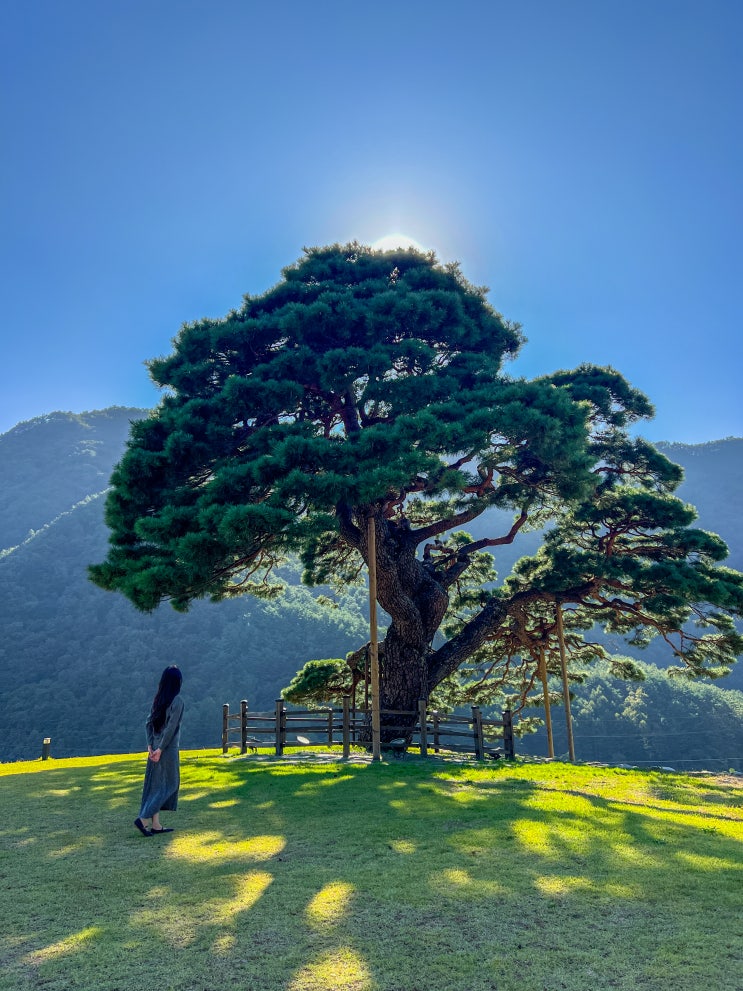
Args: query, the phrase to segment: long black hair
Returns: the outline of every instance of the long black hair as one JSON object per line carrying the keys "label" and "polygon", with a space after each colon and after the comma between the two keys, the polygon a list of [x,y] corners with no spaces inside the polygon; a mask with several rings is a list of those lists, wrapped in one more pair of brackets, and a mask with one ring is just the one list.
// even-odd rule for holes
{"label": "long black hair", "polygon": [[159,685],[152,704],[151,713],[152,724],[155,732],[159,732],[165,724],[166,713],[168,708],[174,699],[179,693],[182,682],[182,673],[176,665],[171,665],[164,670],[160,680]]}

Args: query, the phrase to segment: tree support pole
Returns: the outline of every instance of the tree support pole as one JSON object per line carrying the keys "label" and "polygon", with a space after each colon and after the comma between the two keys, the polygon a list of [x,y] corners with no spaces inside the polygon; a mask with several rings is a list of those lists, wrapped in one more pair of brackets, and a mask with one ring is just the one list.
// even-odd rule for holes
{"label": "tree support pole", "polygon": [[368,518],[368,533],[367,537],[368,547],[370,641],[372,724],[372,761],[381,761],[380,683],[378,655],[377,622],[377,583],[376,560],[376,530],[374,517],[371,513]]}
{"label": "tree support pole", "polygon": [[548,758],[554,758],[554,744],[551,715],[551,708],[548,685],[545,654],[544,648],[540,646],[539,658],[538,662],[540,678],[542,683],[545,714],[545,724],[547,736],[548,754]]}
{"label": "tree support pole", "polygon": [[569,756],[571,762],[575,762],[575,753],[573,735],[572,721],[567,670],[567,664],[561,603],[558,602],[556,606],[557,629],[560,652],[565,711]]}

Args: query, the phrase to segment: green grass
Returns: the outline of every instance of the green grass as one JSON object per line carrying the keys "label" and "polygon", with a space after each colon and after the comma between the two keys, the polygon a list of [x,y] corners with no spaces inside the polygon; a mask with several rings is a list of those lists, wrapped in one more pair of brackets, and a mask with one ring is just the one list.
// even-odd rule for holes
{"label": "green grass", "polygon": [[225,759],[211,751],[182,754],[182,792],[174,833],[145,840],[134,829],[143,772],[142,757],[103,757],[0,766],[0,991],[88,989],[92,991],[222,991],[227,988],[261,991],[597,991],[603,989],[662,991],[741,991],[743,941],[741,888],[742,790],[734,779],[550,764],[477,765],[411,759],[382,765]]}

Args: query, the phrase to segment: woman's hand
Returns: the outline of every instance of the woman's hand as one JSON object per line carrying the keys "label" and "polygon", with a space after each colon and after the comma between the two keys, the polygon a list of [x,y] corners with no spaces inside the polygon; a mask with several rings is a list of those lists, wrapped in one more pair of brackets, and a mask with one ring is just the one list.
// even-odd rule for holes
{"label": "woman's hand", "polygon": [[156,763],[160,760],[161,753],[161,749],[159,748],[153,751],[150,747],[149,754],[149,759]]}

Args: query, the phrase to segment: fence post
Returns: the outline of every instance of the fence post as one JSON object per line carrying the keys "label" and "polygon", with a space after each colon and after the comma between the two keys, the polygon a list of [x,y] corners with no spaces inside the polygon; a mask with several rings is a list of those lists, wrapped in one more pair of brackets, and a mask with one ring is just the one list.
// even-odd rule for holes
{"label": "fence post", "polygon": [[481,712],[479,706],[471,706],[472,716],[473,732],[475,751],[475,755],[477,759],[482,759],[484,750],[482,718]]}
{"label": "fence post", "polygon": [[327,741],[329,746],[333,746],[333,724],[334,714],[332,706],[328,707],[327,716]]}
{"label": "fence post", "polygon": [[224,703],[222,709],[222,750],[223,754],[228,754],[229,715],[229,703]]}
{"label": "fence post", "polygon": [[275,752],[278,757],[283,755],[285,731],[284,701],[282,698],[276,700],[275,729]]}
{"label": "fence post", "polygon": [[350,757],[351,728],[350,725],[350,695],[343,695],[343,719],[342,723],[343,745],[343,759],[347,761]]}
{"label": "fence post", "polygon": [[512,713],[511,709],[506,709],[503,713],[503,731],[504,751],[506,759],[513,759],[515,756],[515,752]]}
{"label": "fence post", "polygon": [[440,737],[439,728],[440,718],[438,710],[434,710],[432,714],[433,726],[434,752],[438,755],[440,748]]}
{"label": "fence post", "polygon": [[420,733],[420,754],[424,757],[428,756],[427,735],[427,724],[426,699],[419,699],[418,707],[419,709]]}
{"label": "fence post", "polygon": [[244,699],[240,702],[241,710],[241,718],[240,722],[241,726],[241,754],[243,755],[247,753],[247,736],[248,714],[248,701]]}

